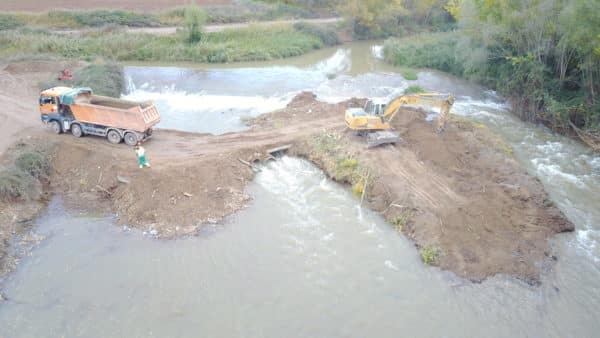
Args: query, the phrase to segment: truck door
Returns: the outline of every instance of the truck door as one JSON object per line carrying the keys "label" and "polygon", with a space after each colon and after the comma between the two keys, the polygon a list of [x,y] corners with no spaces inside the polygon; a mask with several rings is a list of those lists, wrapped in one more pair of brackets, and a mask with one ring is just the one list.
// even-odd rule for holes
{"label": "truck door", "polygon": [[41,96],[39,101],[40,107],[40,113],[45,114],[55,114],[58,112],[57,101],[55,97],[49,96]]}

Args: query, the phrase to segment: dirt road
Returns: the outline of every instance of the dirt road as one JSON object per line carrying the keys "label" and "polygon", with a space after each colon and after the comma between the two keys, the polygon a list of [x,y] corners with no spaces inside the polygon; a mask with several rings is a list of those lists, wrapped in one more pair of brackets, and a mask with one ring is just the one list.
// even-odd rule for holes
{"label": "dirt road", "polygon": [[[404,111],[394,122],[394,127],[401,132],[404,141],[399,145],[367,149],[363,139],[346,130],[342,118],[346,107],[360,105],[362,100],[351,100],[337,104],[321,103],[310,93],[299,94],[285,109],[261,116],[251,122],[252,130],[218,136],[163,130],[157,130],[153,139],[145,145],[153,168],[138,170],[132,149],[124,145],[113,145],[98,137],[75,138],[70,135],[55,135],[40,128],[36,110],[37,92],[31,85],[37,77],[62,68],[62,64],[48,63],[10,64],[0,75],[4,85],[0,92],[0,106],[11,108],[1,112],[3,131],[0,144],[7,145],[19,137],[27,143],[55,142],[54,172],[51,178],[51,192],[61,194],[69,207],[86,210],[100,209],[117,215],[119,222],[164,237],[173,237],[195,234],[204,224],[219,222],[226,216],[244,207],[250,197],[245,194],[245,187],[256,172],[248,163],[268,159],[268,148],[291,144],[291,152],[308,158],[327,171],[340,153],[350,156],[370,168],[372,180],[366,196],[366,204],[389,220],[405,217],[398,229],[411,238],[419,249],[430,248],[436,252],[435,264],[466,278],[478,281],[499,273],[515,276],[531,283],[538,282],[542,263],[554,256],[547,240],[556,233],[573,230],[573,226],[549,200],[540,182],[525,172],[510,155],[503,143],[488,130],[460,120],[451,120],[443,134],[435,134],[421,111]],[[18,215],[0,214],[0,231],[5,248],[12,232],[24,225],[17,224]],[[330,156],[314,145],[313,139],[324,133],[336,135],[337,153]]]}

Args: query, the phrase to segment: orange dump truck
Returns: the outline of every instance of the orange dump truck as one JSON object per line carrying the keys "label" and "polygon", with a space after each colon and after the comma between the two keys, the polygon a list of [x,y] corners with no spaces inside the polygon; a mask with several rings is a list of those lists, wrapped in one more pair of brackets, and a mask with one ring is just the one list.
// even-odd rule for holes
{"label": "orange dump truck", "polygon": [[141,102],[136,102],[97,95],[93,95],[92,90],[87,88],[52,87],[41,92],[39,101],[41,120],[50,127],[56,134],[69,131],[77,138],[88,134],[106,137],[109,142],[117,144],[123,141],[129,145],[134,145],[139,141],[143,141],[152,136],[152,129],[160,120],[160,115],[153,101]]}

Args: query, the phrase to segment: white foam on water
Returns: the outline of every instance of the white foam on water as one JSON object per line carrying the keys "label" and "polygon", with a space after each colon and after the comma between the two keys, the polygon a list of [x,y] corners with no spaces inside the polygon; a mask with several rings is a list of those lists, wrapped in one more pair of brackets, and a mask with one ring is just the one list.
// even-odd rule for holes
{"label": "white foam on water", "polygon": [[576,185],[577,188],[582,189],[586,188],[586,186],[582,179],[576,175],[564,172],[561,167],[557,164],[553,164],[549,159],[541,158],[536,158],[531,160],[531,163],[534,165],[538,175],[551,177],[554,179],[562,180],[562,181]]}
{"label": "white foam on water", "polygon": [[600,231],[589,229],[582,230],[576,230],[576,236],[579,246],[586,254],[589,257],[596,263],[600,262],[600,258],[598,256],[597,248],[597,244],[600,239]]}
{"label": "white foam on water", "polygon": [[350,49],[338,49],[332,56],[327,59],[321,61],[311,68],[328,76],[331,76],[343,73],[349,71],[351,67]]}
{"label": "white foam on water", "polygon": [[374,58],[382,60],[384,59],[384,53],[383,46],[381,45],[374,45],[372,46],[371,47],[371,53]]}
{"label": "white foam on water", "polygon": [[163,101],[171,110],[184,111],[206,111],[221,112],[231,110],[238,110],[249,111],[259,114],[268,112],[283,108],[291,101],[295,93],[280,97],[244,96],[220,95],[210,95],[199,93],[188,93],[181,91],[170,91],[154,92],[142,90],[136,90],[122,97],[126,99],[138,101],[150,100],[159,101]]}
{"label": "white foam on water", "polygon": [[397,266],[393,264],[391,260],[385,260],[384,265],[388,268],[392,270],[398,271],[399,270]]}

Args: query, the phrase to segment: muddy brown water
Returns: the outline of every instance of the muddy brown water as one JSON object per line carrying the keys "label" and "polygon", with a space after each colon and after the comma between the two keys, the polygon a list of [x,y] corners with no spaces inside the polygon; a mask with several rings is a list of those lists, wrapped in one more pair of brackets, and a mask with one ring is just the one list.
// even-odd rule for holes
{"label": "muddy brown water", "polygon": [[400,337],[596,337],[600,329],[597,310],[600,303],[600,158],[578,143],[512,117],[502,98],[495,93],[444,74],[428,70],[418,71],[418,81],[405,81],[394,68],[379,62],[377,43],[358,43],[339,49],[324,50],[296,59],[281,61],[272,65],[252,64],[187,68],[132,66],[125,69],[131,85],[127,97],[157,99],[163,114],[163,127],[220,133],[244,128],[239,116],[255,115],[285,103],[298,91],[311,88],[321,100],[336,101],[351,96],[392,97],[414,82],[429,90],[453,92],[458,98],[451,112],[482,122],[503,136],[513,146],[515,156],[528,171],[540,178],[554,201],[577,227],[575,233],[558,235],[551,241],[559,260],[543,272],[541,286],[533,287],[506,276],[497,276],[475,285],[436,269],[424,267],[411,243],[395,231],[378,216],[358,206],[359,200],[345,188],[328,181],[321,172],[303,160],[285,157],[264,167],[248,189],[254,200],[248,208],[227,219],[226,224],[206,227],[199,237],[169,241],[155,240],[150,235],[113,226],[111,219],[83,217],[66,213],[58,199],[53,202],[34,230],[47,237],[3,284],[8,300],[0,305],[0,337],[66,336],[71,337],[202,337]]}

